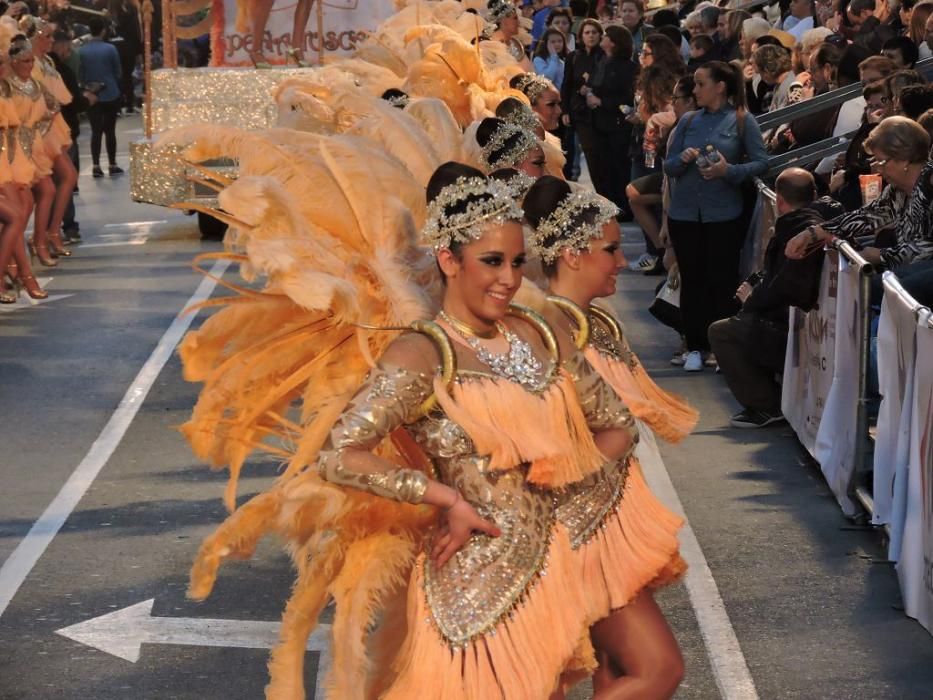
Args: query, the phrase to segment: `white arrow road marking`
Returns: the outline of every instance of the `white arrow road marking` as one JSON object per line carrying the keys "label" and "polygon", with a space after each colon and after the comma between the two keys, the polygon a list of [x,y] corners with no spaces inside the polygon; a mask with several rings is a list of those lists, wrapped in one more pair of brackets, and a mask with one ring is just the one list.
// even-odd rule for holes
{"label": "white arrow road marking", "polygon": [[[58,630],[57,634],[133,663],[139,661],[142,644],[155,644],[266,649],[271,648],[278,642],[280,623],[272,622],[213,619],[152,617],[153,598],[134,605]],[[319,625],[309,639],[307,649],[320,653],[315,694],[316,700],[323,700],[323,682],[330,665],[330,625]]]}

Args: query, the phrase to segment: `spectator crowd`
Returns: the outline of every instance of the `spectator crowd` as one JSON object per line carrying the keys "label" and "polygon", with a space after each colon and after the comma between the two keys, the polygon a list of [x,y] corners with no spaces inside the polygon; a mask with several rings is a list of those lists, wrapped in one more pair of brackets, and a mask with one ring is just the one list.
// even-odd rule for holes
{"label": "spectator crowd", "polygon": [[[781,420],[779,375],[783,367],[791,305],[808,311],[815,306],[824,247],[835,238],[845,239],[879,270],[892,270],[920,304],[933,304],[933,160],[929,154],[933,129],[933,88],[918,62],[933,56],[933,2],[882,0],[781,0],[769,3],[728,0],[644,5],[642,0],[525,0],[518,4],[529,29],[527,51],[536,72],[553,82],[560,94],[561,120],[553,131],[567,155],[564,177],[578,180],[584,161],[594,188],[621,208],[620,218],[638,223],[643,233],[646,252],[628,265],[631,271],[664,276],[658,299],[675,313],[656,314],[680,333],[682,342],[670,362],[691,373],[716,366],[742,407],[731,420],[735,427],[761,427]],[[740,259],[748,235],[758,193],[755,178],[763,178],[775,191],[777,219],[761,270],[741,280]],[[814,145],[817,154],[779,172],[770,168],[769,158]],[[881,284],[876,284],[874,303],[880,304]],[[829,93],[848,87],[839,98]]]}

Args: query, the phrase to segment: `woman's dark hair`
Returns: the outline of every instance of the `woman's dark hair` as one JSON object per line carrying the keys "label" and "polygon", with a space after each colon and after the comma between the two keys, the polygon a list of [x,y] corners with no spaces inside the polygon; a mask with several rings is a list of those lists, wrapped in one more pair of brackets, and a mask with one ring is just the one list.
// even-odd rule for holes
{"label": "woman's dark hair", "polygon": [[605,29],[605,33],[613,44],[613,52],[610,60],[617,61],[631,61],[634,51],[634,46],[632,34],[627,28],[619,25],[611,25]]}
{"label": "woman's dark hair", "polygon": [[637,84],[642,96],[639,110],[643,118],[647,119],[654,114],[662,111],[669,105],[678,76],[662,67],[651,65],[640,72]]}
{"label": "woman's dark hair", "polygon": [[667,9],[660,9],[652,15],[651,22],[654,27],[657,30],[665,26],[672,26],[678,29],[680,22],[678,16],[674,11]]}
{"label": "woman's dark hair", "polygon": [[888,96],[892,103],[898,99],[902,91],[907,87],[911,85],[920,85],[926,83],[918,71],[909,69],[905,69],[896,72],[884,78]]}
{"label": "woman's dark hair", "polygon": [[755,39],[752,43],[759,48],[766,45],[783,46],[777,37],[771,35],[765,34]]}
{"label": "woman's dark hair", "polygon": [[506,182],[519,175],[519,171],[517,169],[510,167],[503,168],[500,168],[490,173],[487,177],[491,180]]}
{"label": "woman's dark hair", "polygon": [[653,60],[651,66],[661,68],[674,75],[675,79],[685,73],[686,67],[681,53],[679,44],[675,44],[665,35],[658,33],[653,33],[644,38],[644,45],[651,48]]}
{"label": "woman's dark hair", "polygon": [[[497,117],[487,117],[482,120],[476,132],[476,138],[478,145],[485,150],[486,146],[490,143],[495,133],[507,123],[504,120]],[[488,162],[492,163],[496,162],[505,154],[514,149],[521,137],[520,133],[516,132],[504,140],[498,148],[486,154]]]}
{"label": "woman's dark hair", "polygon": [[838,66],[837,79],[837,86],[844,86],[860,82],[859,64],[872,55],[869,50],[857,44],[850,44],[844,51]]}
{"label": "woman's dark hair", "polygon": [[538,42],[533,57],[539,57],[545,59],[549,58],[548,40],[550,36],[556,35],[561,37],[563,44],[563,49],[558,53],[559,59],[566,60],[568,52],[567,47],[567,38],[558,28],[548,28]]}
{"label": "woman's dark hair", "polygon": [[495,116],[504,121],[510,121],[510,117],[515,114],[523,111],[529,107],[516,97],[507,97],[499,103],[495,111]]}
{"label": "woman's dark hair", "polygon": [[679,49],[681,47],[684,37],[680,30],[676,26],[668,25],[664,25],[664,26],[656,28],[654,32],[648,36],[658,35],[665,36]]}
{"label": "woman's dark hair", "polygon": [[721,82],[725,84],[725,96],[736,110],[746,110],[745,91],[745,85],[743,75],[736,67],[731,64],[720,61],[711,61],[700,66],[697,71],[707,71],[713,82]]}
{"label": "woman's dark hair", "polygon": [[581,23],[578,30],[577,39],[578,46],[581,50],[583,47],[583,40],[582,35],[585,28],[589,26],[593,27],[597,29],[601,38],[604,33],[604,29],[601,23],[595,19],[589,18],[585,18]]}
{"label": "woman's dark hair", "polygon": [[[531,227],[536,229],[542,221],[555,211],[558,206],[571,192],[570,186],[562,179],[547,174],[537,179],[526,195],[522,205],[526,220]],[[556,262],[546,263],[542,260],[542,269],[545,275],[550,278],[556,274],[557,268]],[[554,237],[541,242],[546,246],[550,245],[557,241]]]}
{"label": "woman's dark hair", "polygon": [[689,98],[695,101],[695,98],[693,92],[695,85],[694,77],[688,74],[680,78],[677,82],[674,88],[674,94],[678,93],[689,96]]}
{"label": "woman's dark hair", "polygon": [[405,105],[410,96],[405,92],[396,88],[389,88],[382,93],[381,98],[383,100],[393,102],[393,106],[403,110]]}
{"label": "woman's dark hair", "polygon": [[571,9],[568,7],[556,7],[552,9],[545,22],[547,27],[551,27],[552,24],[555,18],[562,16],[567,18],[572,26],[573,20],[573,15]]}
{"label": "woman's dark hair", "polygon": [[916,121],[922,114],[933,107],[933,85],[928,84],[906,85],[900,92],[898,101],[900,114]]}

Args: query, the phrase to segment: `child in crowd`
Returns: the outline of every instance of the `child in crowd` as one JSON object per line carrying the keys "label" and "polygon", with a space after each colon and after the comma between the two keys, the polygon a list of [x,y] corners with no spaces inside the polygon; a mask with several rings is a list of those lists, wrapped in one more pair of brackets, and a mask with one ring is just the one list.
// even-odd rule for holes
{"label": "child in crowd", "polygon": [[715,48],[715,44],[711,36],[700,34],[691,38],[689,42],[689,53],[690,59],[687,65],[688,70],[694,70],[704,63],[714,59],[713,54]]}

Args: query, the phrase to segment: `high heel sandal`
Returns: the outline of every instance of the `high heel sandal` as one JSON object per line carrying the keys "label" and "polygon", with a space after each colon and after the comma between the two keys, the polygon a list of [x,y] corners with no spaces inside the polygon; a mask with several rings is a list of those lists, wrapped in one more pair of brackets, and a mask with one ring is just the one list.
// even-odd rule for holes
{"label": "high heel sandal", "polygon": [[272,66],[265,58],[261,52],[253,51],[248,52],[249,57],[252,62],[255,69],[265,70],[273,68]]}
{"label": "high heel sandal", "polygon": [[286,50],[286,55],[296,62],[297,67],[306,68],[313,66],[312,64],[304,58],[301,49],[290,48]]}
{"label": "high heel sandal", "polygon": [[48,298],[49,294],[39,286],[37,281],[33,275],[26,275],[19,278],[23,290],[25,290],[29,297],[35,300],[40,300]]}
{"label": "high heel sandal", "polygon": [[59,263],[52,258],[47,247],[45,246],[38,246],[31,239],[28,243],[28,248],[32,257],[36,259],[39,263],[45,267],[56,267]]}
{"label": "high heel sandal", "polygon": [[60,233],[49,233],[49,245],[50,251],[53,256],[64,257],[69,257],[73,255],[73,253],[65,247]]}
{"label": "high heel sandal", "polygon": [[19,294],[18,293],[18,289],[8,290],[10,289],[0,289],[0,304],[13,304],[17,302]]}

